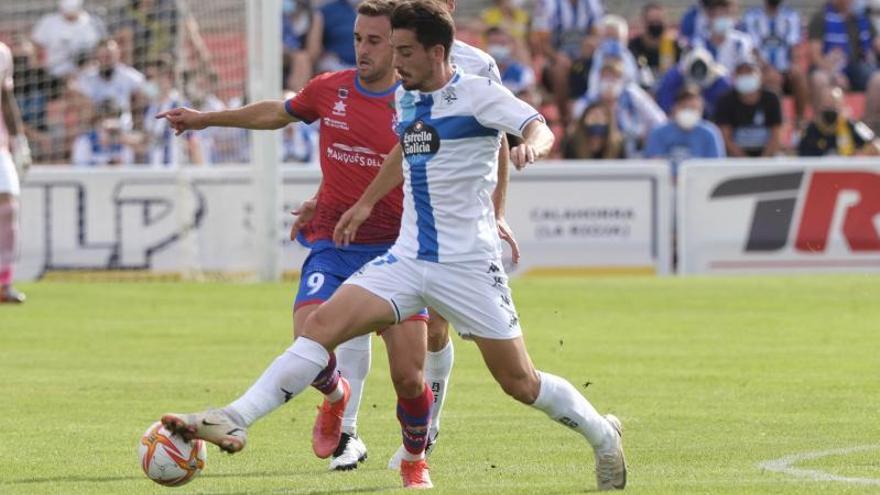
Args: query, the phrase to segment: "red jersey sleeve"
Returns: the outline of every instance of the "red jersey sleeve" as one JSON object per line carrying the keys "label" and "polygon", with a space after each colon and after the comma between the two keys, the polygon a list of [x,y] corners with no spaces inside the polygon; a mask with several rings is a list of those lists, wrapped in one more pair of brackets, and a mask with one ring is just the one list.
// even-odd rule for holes
{"label": "red jersey sleeve", "polygon": [[314,78],[300,91],[293,97],[285,101],[285,110],[292,116],[308,124],[310,124],[320,118],[319,107],[319,93],[321,84],[326,77],[323,74]]}

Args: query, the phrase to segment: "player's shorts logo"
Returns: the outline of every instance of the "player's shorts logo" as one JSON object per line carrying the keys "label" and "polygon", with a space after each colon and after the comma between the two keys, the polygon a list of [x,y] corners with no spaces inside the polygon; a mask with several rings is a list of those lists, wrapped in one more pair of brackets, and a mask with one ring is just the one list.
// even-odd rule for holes
{"label": "player's shorts logo", "polygon": [[422,156],[431,156],[437,153],[440,147],[440,137],[438,132],[431,126],[420,120],[418,120],[404,130],[402,139],[403,151],[406,157],[410,159]]}

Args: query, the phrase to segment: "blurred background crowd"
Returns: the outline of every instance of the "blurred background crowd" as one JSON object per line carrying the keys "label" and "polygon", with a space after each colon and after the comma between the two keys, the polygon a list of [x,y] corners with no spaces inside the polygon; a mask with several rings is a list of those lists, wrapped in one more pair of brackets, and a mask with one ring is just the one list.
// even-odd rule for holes
{"label": "blurred background crowd", "polygon": [[[737,0],[651,1],[604,6],[601,0],[475,0],[458,2],[459,38],[487,51],[497,62],[505,87],[544,112],[558,138],[557,157],[578,159],[665,158],[676,164],[686,158],[851,155],[880,155],[880,143],[874,135],[880,128],[880,0],[799,0],[796,6],[777,0],[741,5]],[[248,133],[232,129],[211,129],[177,139],[156,113],[181,104],[208,111],[244,105],[247,66],[243,0],[5,0],[0,7],[0,40],[10,45],[14,58],[16,93],[36,162],[83,166],[143,164],[160,168],[182,164],[216,165],[249,162]],[[283,0],[283,85],[289,96],[319,72],[355,67],[352,33],[358,0]],[[299,124],[284,129],[280,153],[286,163],[314,163],[318,128]]]}

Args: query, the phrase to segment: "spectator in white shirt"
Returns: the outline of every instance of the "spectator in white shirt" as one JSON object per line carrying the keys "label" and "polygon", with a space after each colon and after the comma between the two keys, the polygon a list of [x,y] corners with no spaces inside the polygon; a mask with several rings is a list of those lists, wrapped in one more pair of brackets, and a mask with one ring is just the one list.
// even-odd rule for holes
{"label": "spectator in white shirt", "polygon": [[77,137],[73,144],[72,155],[72,161],[75,166],[82,167],[90,167],[110,165],[131,165],[134,161],[134,154],[131,147],[126,143],[126,136],[119,119],[111,115],[95,117],[92,129]]}
{"label": "spectator in white shirt", "polygon": [[88,54],[92,52],[101,39],[105,37],[106,31],[101,20],[83,10],[82,5],[82,0],[58,0],[58,6],[59,10],[45,15],[38,20],[33,29],[31,36],[34,43],[43,51],[46,69],[52,77],[59,78],[72,74]]}
{"label": "spectator in white shirt", "polygon": [[648,93],[643,90],[636,82],[626,79],[624,64],[620,58],[606,57],[600,72],[597,95],[592,99],[585,97],[575,103],[573,111],[580,116],[586,107],[595,102],[599,102],[609,107],[613,113],[616,124],[622,135],[624,146],[624,155],[628,158],[639,157],[649,132],[667,122],[666,115]]}
{"label": "spectator in white shirt", "polygon": [[131,67],[120,62],[120,51],[116,42],[110,38],[99,43],[95,53],[96,64],[85,70],[77,79],[76,84],[79,91],[85,95],[96,105],[109,101],[122,111],[120,122],[124,129],[131,130],[133,121],[132,108],[144,108],[142,104],[137,104],[136,99],[142,96],[145,79],[142,73]]}

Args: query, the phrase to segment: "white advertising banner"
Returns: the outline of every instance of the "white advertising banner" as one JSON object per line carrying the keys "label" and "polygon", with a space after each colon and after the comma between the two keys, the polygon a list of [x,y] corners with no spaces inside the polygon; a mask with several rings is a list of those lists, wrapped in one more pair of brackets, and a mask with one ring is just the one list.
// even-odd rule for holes
{"label": "white advertising banner", "polygon": [[838,157],[816,159],[790,158],[786,159],[689,161],[682,166],[677,192],[679,264],[681,273],[880,272],[880,160]]}
{"label": "white advertising banner", "polygon": [[[34,167],[23,184],[20,255],[17,272],[21,279],[36,279],[49,272],[71,270],[145,270],[157,273],[194,272],[236,274],[250,274],[256,270],[253,189],[250,167],[230,167],[176,171],[137,169],[78,169],[54,167]],[[514,171],[508,197],[507,217],[520,242],[523,260],[513,272],[598,270],[668,273],[670,256],[670,198],[668,168],[663,162],[597,164],[593,162],[540,163],[520,174]],[[288,240],[292,209],[314,194],[321,180],[318,170],[283,170],[283,223],[278,225],[278,242],[282,246],[281,267],[286,272],[297,272],[308,253],[304,247]]]}

